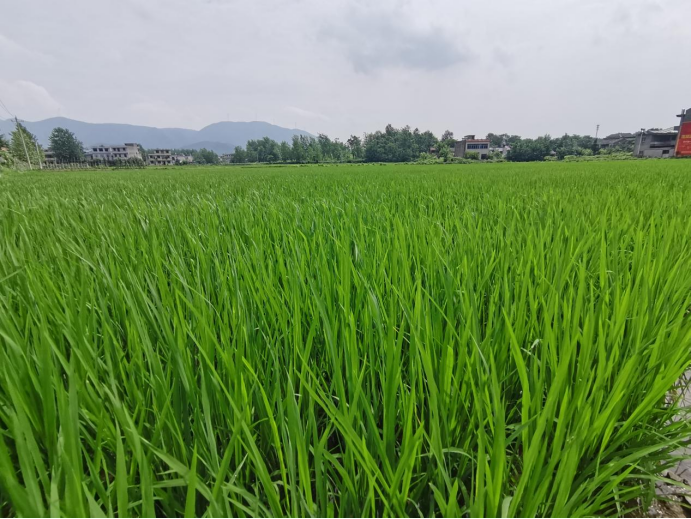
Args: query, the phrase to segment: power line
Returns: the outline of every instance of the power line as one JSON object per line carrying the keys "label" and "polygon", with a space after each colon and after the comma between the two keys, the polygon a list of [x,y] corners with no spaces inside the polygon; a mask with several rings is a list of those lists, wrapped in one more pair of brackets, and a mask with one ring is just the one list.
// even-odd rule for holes
{"label": "power line", "polygon": [[11,117],[15,117],[14,114],[11,113],[4,103],[3,103],[1,99],[0,100],[0,104]]}

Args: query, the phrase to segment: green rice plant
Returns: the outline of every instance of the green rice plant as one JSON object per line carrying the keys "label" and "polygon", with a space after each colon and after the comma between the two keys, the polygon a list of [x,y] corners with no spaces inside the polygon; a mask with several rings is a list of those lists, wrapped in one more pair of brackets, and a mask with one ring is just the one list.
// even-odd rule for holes
{"label": "green rice plant", "polygon": [[691,431],[680,404],[681,378],[691,363],[691,165],[681,160],[622,163],[343,166],[87,172],[40,172],[7,174],[0,177],[0,513],[4,516],[617,516],[644,512],[663,471],[681,459]]}

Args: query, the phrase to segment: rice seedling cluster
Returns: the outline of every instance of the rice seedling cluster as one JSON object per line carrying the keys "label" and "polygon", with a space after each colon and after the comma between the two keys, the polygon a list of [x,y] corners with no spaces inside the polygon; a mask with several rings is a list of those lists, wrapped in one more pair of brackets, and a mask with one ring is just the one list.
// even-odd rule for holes
{"label": "rice seedling cluster", "polygon": [[616,516],[644,508],[662,471],[675,462],[691,434],[691,426],[676,403],[680,378],[691,362],[691,164],[682,160],[613,163],[227,168],[6,174],[0,178],[0,516]]}

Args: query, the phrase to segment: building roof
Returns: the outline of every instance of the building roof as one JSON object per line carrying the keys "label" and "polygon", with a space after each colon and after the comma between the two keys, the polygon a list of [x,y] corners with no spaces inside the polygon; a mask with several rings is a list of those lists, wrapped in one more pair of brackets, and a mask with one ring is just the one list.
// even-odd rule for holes
{"label": "building roof", "polygon": [[678,128],[672,127],[663,129],[659,128],[653,128],[646,130],[643,133],[647,135],[676,135],[678,132]]}
{"label": "building roof", "polygon": [[599,139],[601,142],[604,141],[617,141],[623,139],[635,138],[635,134],[631,133],[615,133]]}
{"label": "building roof", "polygon": [[130,146],[136,146],[136,144],[129,143],[125,144],[126,143],[112,144],[104,144],[98,143],[100,144],[96,144],[88,145],[87,148],[111,148],[118,147],[118,148]]}

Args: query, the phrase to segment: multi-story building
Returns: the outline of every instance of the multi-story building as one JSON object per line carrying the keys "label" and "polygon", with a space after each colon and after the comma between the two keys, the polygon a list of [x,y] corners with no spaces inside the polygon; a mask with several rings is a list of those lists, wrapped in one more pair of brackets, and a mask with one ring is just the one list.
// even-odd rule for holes
{"label": "multi-story building", "polygon": [[151,149],[147,154],[147,161],[149,165],[173,165],[173,160],[170,149]]}
{"label": "multi-story building", "polygon": [[464,157],[467,152],[478,152],[479,158],[483,160],[488,158],[490,143],[490,139],[476,139],[474,135],[467,135],[461,140],[456,142],[454,148],[454,157]]}
{"label": "multi-story building", "polygon": [[228,153],[224,154],[221,154],[219,158],[221,163],[227,164],[231,164],[234,154],[232,153]]}
{"label": "multi-story building", "polygon": [[106,161],[125,160],[137,158],[142,159],[138,144],[134,143],[123,143],[125,144],[107,145],[101,144],[92,146],[85,151],[86,159],[92,161]]}
{"label": "multi-story building", "polygon": [[665,129],[655,128],[646,130],[642,129],[636,134],[636,138],[633,155],[637,157],[655,157],[659,158],[680,157],[691,157],[691,109],[687,110],[683,110],[677,117],[681,118],[679,126],[670,127]]}
{"label": "multi-story building", "polygon": [[643,129],[637,134],[633,155],[637,157],[664,158],[673,157],[679,131],[679,127],[673,127],[665,129],[651,129],[647,130]]}

